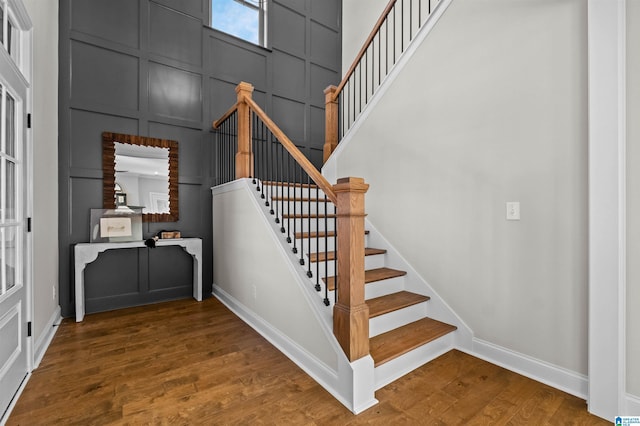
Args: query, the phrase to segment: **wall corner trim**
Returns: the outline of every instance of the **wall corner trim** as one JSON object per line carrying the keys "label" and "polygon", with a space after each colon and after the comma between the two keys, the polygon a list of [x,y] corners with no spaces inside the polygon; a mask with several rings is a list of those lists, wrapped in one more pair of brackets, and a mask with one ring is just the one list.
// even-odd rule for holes
{"label": "wall corner trim", "polygon": [[589,240],[588,371],[589,382],[588,407],[590,413],[609,419],[622,414],[624,408],[626,352],[625,332],[626,246],[626,144],[625,59],[626,52],[625,35],[626,1],[588,0],[588,30],[589,156],[589,231]]}

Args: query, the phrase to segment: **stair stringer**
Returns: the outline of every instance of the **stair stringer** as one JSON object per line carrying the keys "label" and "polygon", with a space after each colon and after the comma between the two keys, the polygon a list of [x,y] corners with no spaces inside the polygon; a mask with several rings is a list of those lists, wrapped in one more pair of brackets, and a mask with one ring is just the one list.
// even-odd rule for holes
{"label": "stair stringer", "polygon": [[326,161],[321,170],[322,174],[330,182],[336,182],[339,176],[337,174],[338,167],[337,163],[341,152],[349,144],[360,127],[383,97],[385,93],[392,84],[415,53],[419,48],[453,1],[454,0],[441,0],[437,5],[406,49],[399,58],[370,99],[366,104],[349,130],[345,133],[334,151]]}
{"label": "stair stringer", "polygon": [[400,253],[375,227],[369,220],[365,218],[365,226],[369,231],[369,242],[372,246],[383,247],[387,250],[385,264],[389,267],[405,271],[407,273],[404,277],[404,290],[429,296],[430,300],[426,303],[427,317],[456,326],[456,331],[411,351],[395,359],[375,368],[375,382],[376,390],[392,382],[452,349],[457,349],[467,352],[472,350],[474,334],[471,329],[439,295],[435,290],[411,265]]}
{"label": "stair stringer", "polygon": [[[250,179],[240,179],[229,183],[212,188],[214,271],[213,296],[217,298],[238,316],[294,362],[351,411],[357,414],[376,404],[373,359],[369,356],[350,363],[333,334],[332,308],[324,306],[282,233],[265,206]],[[331,365],[319,358],[300,341],[299,336],[287,332],[266,317],[291,310],[292,298],[298,305],[298,310],[304,311],[305,321],[295,321],[299,326],[314,332],[320,329],[322,335],[317,337],[324,340],[335,357],[335,362]],[[234,257],[239,256],[246,259],[259,259],[267,249],[277,258],[269,266],[270,273],[261,277],[258,284],[249,272],[235,269],[231,272]],[[229,236],[229,241],[225,237],[225,231],[247,226],[238,211],[250,218],[252,225],[261,228],[260,244],[250,240],[244,245],[231,241],[238,236]],[[291,297],[284,299],[270,298],[269,312],[264,314],[265,306],[251,307],[257,303],[255,299],[256,285],[265,291],[286,285],[295,287],[300,292],[292,291]],[[277,275],[286,276],[286,280],[269,283],[269,278]],[[215,282],[219,280],[228,281],[229,273],[235,278],[233,282]]]}

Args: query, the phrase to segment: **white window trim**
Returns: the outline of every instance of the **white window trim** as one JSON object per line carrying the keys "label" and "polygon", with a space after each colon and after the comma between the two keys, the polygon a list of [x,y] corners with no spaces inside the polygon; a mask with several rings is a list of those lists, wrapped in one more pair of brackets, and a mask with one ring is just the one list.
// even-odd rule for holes
{"label": "white window trim", "polygon": [[[268,39],[267,35],[268,21],[268,0],[234,0],[236,2],[248,8],[258,11],[259,15],[258,42],[256,45],[267,48]],[[250,43],[254,44],[252,41],[244,39],[241,37],[228,33],[221,29],[214,27],[213,22],[213,8],[212,4],[214,0],[209,0],[209,6],[210,10],[209,17],[209,26],[217,31],[227,34]],[[254,3],[257,1],[258,4]]]}

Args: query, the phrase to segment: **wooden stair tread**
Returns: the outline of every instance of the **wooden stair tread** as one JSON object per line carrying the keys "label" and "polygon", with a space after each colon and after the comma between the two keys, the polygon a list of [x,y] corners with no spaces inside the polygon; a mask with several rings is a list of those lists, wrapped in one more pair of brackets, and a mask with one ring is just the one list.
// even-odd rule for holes
{"label": "wooden stair tread", "polygon": [[[365,284],[380,281],[387,279],[394,278],[406,275],[407,272],[384,267],[365,271]],[[323,278],[323,281],[327,284],[329,292],[335,290],[335,276]]]}
{"label": "wooden stair tread", "polygon": [[283,214],[282,217],[284,219],[310,219],[308,218],[314,219],[331,218],[335,218],[337,214],[308,214],[304,213],[306,214]]}
{"label": "wooden stair tread", "polygon": [[[309,260],[312,263],[325,261],[325,255],[327,260],[335,260],[335,251],[331,251],[329,252],[310,253]],[[376,255],[381,254],[385,254],[387,251],[383,249],[369,248],[365,248],[365,256]]]}
{"label": "wooden stair tread", "polygon": [[[296,239],[300,239],[304,238],[305,239],[310,237],[313,238],[325,238],[325,233],[327,237],[332,237],[336,236],[335,231],[329,231],[327,234],[324,230],[319,232],[311,232],[310,236],[308,232],[298,232],[294,235]],[[369,230],[365,230],[365,235],[369,234]]]}
{"label": "wooden stair tread", "polygon": [[374,366],[376,367],[394,359],[410,351],[434,340],[456,330],[458,327],[429,318],[424,318],[390,331],[371,338],[370,341],[370,353],[374,361]]}
{"label": "wooden stair tread", "polygon": [[407,307],[420,303],[428,301],[430,297],[406,291],[401,291],[399,292],[367,300],[366,303],[369,307],[369,317],[372,318],[388,313]]}

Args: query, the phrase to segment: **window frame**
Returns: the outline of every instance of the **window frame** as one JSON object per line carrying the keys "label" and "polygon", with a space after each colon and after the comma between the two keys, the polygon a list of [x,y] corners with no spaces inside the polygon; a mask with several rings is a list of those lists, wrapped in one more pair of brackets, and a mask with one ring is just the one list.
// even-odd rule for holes
{"label": "window frame", "polygon": [[0,43],[13,59],[16,64],[19,64],[19,40],[20,32],[15,23],[11,7],[7,1],[5,0],[0,1],[0,18],[2,21],[0,24],[1,31],[0,38]]}
{"label": "window frame", "polygon": [[212,29],[236,38],[261,47],[267,48],[268,36],[267,38],[268,16],[268,4],[269,0],[231,0],[234,2],[244,7],[258,12],[258,41],[256,44],[253,40],[249,40],[238,35],[227,32],[224,30],[214,26],[214,22],[213,3],[217,0],[209,0],[209,25]]}

